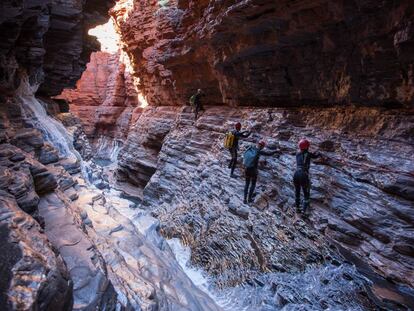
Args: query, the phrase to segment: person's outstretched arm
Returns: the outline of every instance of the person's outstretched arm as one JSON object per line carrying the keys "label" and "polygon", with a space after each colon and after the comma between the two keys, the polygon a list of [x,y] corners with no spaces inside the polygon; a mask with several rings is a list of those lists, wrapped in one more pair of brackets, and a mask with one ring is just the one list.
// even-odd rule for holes
{"label": "person's outstretched arm", "polygon": [[259,155],[271,156],[279,153],[279,150],[269,151],[262,150],[258,152],[261,154]]}
{"label": "person's outstretched arm", "polygon": [[247,138],[251,135],[251,131],[244,131],[242,132],[241,133],[241,137],[246,138]]}
{"label": "person's outstretched arm", "polygon": [[310,157],[310,158],[315,159],[321,157],[321,154],[318,152],[313,152],[315,153],[311,152],[308,152],[308,153]]}
{"label": "person's outstretched arm", "polygon": [[315,164],[322,164],[329,165],[330,159],[329,157],[319,152],[314,152],[316,153],[310,153],[310,157],[313,159],[318,159],[315,162]]}

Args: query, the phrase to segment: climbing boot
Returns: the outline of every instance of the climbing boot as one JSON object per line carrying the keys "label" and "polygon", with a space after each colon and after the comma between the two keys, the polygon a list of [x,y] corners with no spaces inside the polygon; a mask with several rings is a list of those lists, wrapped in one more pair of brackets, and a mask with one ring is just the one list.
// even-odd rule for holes
{"label": "climbing boot", "polygon": [[298,213],[302,212],[301,211],[300,206],[300,198],[299,200],[296,200],[295,204],[297,214]]}
{"label": "climbing boot", "polygon": [[303,206],[303,214],[306,214],[307,210],[308,211],[310,203],[309,200],[305,200]]}

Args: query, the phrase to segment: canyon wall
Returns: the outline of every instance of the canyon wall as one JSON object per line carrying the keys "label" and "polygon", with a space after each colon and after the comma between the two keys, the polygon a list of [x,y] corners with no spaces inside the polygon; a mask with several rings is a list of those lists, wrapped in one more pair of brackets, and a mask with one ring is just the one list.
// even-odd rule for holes
{"label": "canyon wall", "polygon": [[104,136],[108,138],[122,140],[126,139],[128,133],[130,122],[134,114],[139,112],[135,109],[139,106],[138,95],[134,80],[131,73],[127,70],[126,66],[122,61],[123,54],[119,51],[115,53],[103,52],[95,52],[91,54],[91,59],[77,84],[76,89],[65,89],[60,95],[54,98],[65,100],[69,105],[70,111],[79,118],[87,136],[92,142],[96,142],[99,138]]}
{"label": "canyon wall", "polygon": [[[413,306],[414,228],[413,103],[414,7],[410,1],[315,1],[225,0],[118,1],[111,13],[119,33],[122,52],[96,52],[74,90],[66,90],[57,98],[69,102],[72,113],[55,115],[67,128],[46,114],[43,105],[53,110],[48,97],[58,95],[64,87],[74,86],[97,42],[86,35],[90,28],[107,20],[106,11],[114,1],[5,0],[0,3],[0,239],[5,269],[0,269],[2,280],[0,302],[11,309],[27,308],[51,310],[132,308],[155,309],[215,309],[215,303],[186,277],[156,233],[157,229],[168,238],[179,238],[192,250],[191,263],[206,270],[219,289],[244,283],[270,287],[272,308],[283,308],[287,303],[306,304],[307,297],[280,292],[279,282],[262,283],[263,273],[286,273],[291,276],[311,268],[339,267],[338,278],[356,286],[340,296],[370,308],[373,300],[383,307]],[[243,178],[240,163],[235,180],[229,177],[227,166],[229,154],[222,146],[223,135],[239,121],[254,134],[241,145],[241,151],[263,137],[278,156],[262,159],[255,202],[249,206],[242,203]],[[114,174],[123,196],[134,198],[138,205],[153,214],[160,223],[141,221],[137,230],[130,203],[113,197],[113,193],[91,189],[79,175],[82,169],[100,172],[104,189],[113,175],[95,166],[82,167],[80,155],[87,160],[93,156],[86,136],[93,144],[102,139],[124,143]],[[312,141],[312,150],[323,152],[324,158],[312,166],[312,202],[309,220],[294,214],[292,179],[297,140],[306,136]],[[342,270],[347,256],[382,279],[362,289],[363,280]],[[206,110],[195,123],[191,107],[183,107],[197,87],[204,89]],[[146,98],[150,107],[140,108],[139,93]],[[125,52],[131,61],[132,71],[120,55]],[[36,91],[46,99],[40,103],[33,95]],[[329,305],[317,297],[318,308]],[[326,286],[332,279],[316,280]]]}
{"label": "canyon wall", "polygon": [[[36,101],[33,96],[10,99],[0,106],[0,190],[1,194],[0,207],[0,214],[2,266],[1,272],[2,282],[0,296],[5,310],[67,310],[110,306],[117,297],[109,283],[103,264],[97,260],[98,254],[74,217],[66,212],[72,193],[68,193],[65,201],[63,193],[78,183],[69,175],[80,172],[80,164],[74,153],[64,149],[65,139],[59,131],[58,122],[47,116],[40,103]],[[65,213],[60,219],[49,210]],[[56,199],[44,199],[51,196]],[[97,294],[90,295],[91,291]]]}
{"label": "canyon wall", "polygon": [[[120,152],[117,175],[120,183],[129,182],[143,190],[141,201],[161,222],[161,231],[168,237],[178,237],[192,248],[192,262],[217,277],[217,283],[225,286],[247,280],[260,271],[294,271],[305,266],[302,262],[324,261],[323,256],[317,260],[312,247],[301,250],[301,242],[311,245],[320,238],[332,243],[355,260],[366,264],[385,279],[410,287],[414,286],[412,237],[414,224],[413,125],[414,86],[413,82],[414,8],[411,1],[257,1],[172,1],[164,2],[135,0],[130,8],[121,1],[111,10],[123,44],[140,79],[139,88],[152,107],[145,109],[131,128],[125,146]],[[231,179],[227,169],[228,153],[222,146],[223,135],[238,121],[255,134],[246,141],[251,144],[263,137],[279,153],[278,157],[266,159],[261,165],[256,200],[250,208],[242,203],[243,175],[240,171],[237,179]],[[312,168],[312,213],[305,226],[312,226],[318,233],[303,232],[301,237],[295,236],[303,223],[294,214],[293,175],[297,140],[306,136],[313,142],[312,150],[323,152],[325,160]],[[194,123],[191,107],[184,107],[197,88],[204,89],[206,112]],[[374,287],[375,295],[394,300],[382,290]],[[410,298],[398,297],[399,302],[410,305]],[[293,260],[298,252],[303,257]]]}
{"label": "canyon wall", "polygon": [[328,1],[324,0],[306,1],[281,1],[251,0],[201,1],[197,0],[151,1],[135,0],[131,6],[126,6],[127,1],[120,1],[112,10],[124,45],[141,79],[141,90],[151,105],[183,105],[197,88],[202,88],[207,96],[209,104],[223,104],[236,106],[280,106],[353,104],[375,106],[412,106],[414,93],[413,81],[414,9],[410,0],[388,1]]}
{"label": "canyon wall", "polygon": [[[45,96],[58,95],[63,88],[76,84],[92,51],[99,48],[97,41],[87,35],[89,28],[107,19],[107,12],[113,1],[50,0],[32,1],[5,1],[0,2],[0,178],[1,276],[0,301],[5,310],[65,310],[109,307],[117,297],[108,279],[107,274],[89,240],[71,217],[65,216],[66,225],[52,214],[42,214],[41,209],[64,210],[69,206],[56,199],[45,202],[45,196],[61,194],[77,183],[70,175],[81,171],[75,149],[68,147],[71,137],[57,120],[47,116],[45,107],[54,108],[55,104],[50,105],[35,98],[34,93]],[[71,236],[76,241],[64,239],[70,226],[76,227],[77,233]],[[66,228],[56,236],[50,226]],[[79,125],[77,129],[77,138],[84,135]],[[76,270],[80,264],[83,268]]]}
{"label": "canyon wall", "polygon": [[90,1],[72,0],[68,1],[54,0],[28,1],[24,0],[14,1],[5,0],[0,3],[0,37],[1,41],[0,50],[0,86],[3,96],[15,90],[19,86],[22,71],[26,72],[29,77],[31,84],[41,84],[38,95],[58,95],[64,87],[73,86],[79,78],[87,63],[91,52],[100,48],[99,44],[94,38],[87,35],[88,30],[98,24],[105,22],[108,10],[115,2],[111,0],[105,1]]}

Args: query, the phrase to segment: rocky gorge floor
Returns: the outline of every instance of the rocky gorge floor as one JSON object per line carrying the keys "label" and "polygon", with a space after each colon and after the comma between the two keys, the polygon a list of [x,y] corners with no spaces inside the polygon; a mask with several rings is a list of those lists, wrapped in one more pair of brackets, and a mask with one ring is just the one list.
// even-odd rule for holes
{"label": "rocky gorge floor", "polygon": [[[146,110],[131,130],[129,138],[119,157],[118,179],[127,180],[143,188],[143,203],[161,222],[161,231],[165,236],[179,238],[192,249],[192,262],[217,276],[217,283],[226,286],[240,283],[264,271],[301,271],[308,265],[324,263],[330,256],[325,248],[331,241],[367,262],[383,277],[406,285],[407,289],[412,286],[412,258],[410,254],[413,222],[412,197],[412,130],[400,124],[412,124],[412,114],[407,114],[404,122],[399,119],[399,111],[386,113],[377,109],[356,110],[350,109],[329,109],[316,111],[309,109],[224,109],[220,107],[209,107],[194,124],[191,109],[160,107]],[[242,149],[260,138],[266,139],[270,149],[279,150],[279,156],[263,158],[255,202],[251,207],[241,203],[244,181],[240,170],[237,179],[231,179],[227,167],[230,154],[221,146],[224,133],[237,121],[241,121],[244,127],[256,133],[242,145]],[[313,150],[322,152],[327,160],[312,167],[312,208],[309,220],[305,221],[295,215],[292,181],[296,143],[304,135],[313,141]],[[398,299],[409,304],[412,298],[403,294]],[[387,292],[378,288],[377,292],[380,296]],[[403,284],[400,291],[405,292]]]}
{"label": "rocky gorge floor", "polygon": [[[6,141],[11,130],[30,135],[14,135],[13,144],[2,143],[2,188],[4,192],[2,222],[14,235],[15,229],[9,211],[12,204],[17,204],[35,217],[39,224],[25,225],[40,236],[30,235],[29,241],[43,241],[45,246],[31,249],[31,253],[10,260],[11,282],[18,282],[16,278],[21,259],[37,258],[44,247],[51,253],[25,273],[33,276],[35,267],[49,271],[48,276],[36,280],[38,286],[20,284],[18,288],[22,292],[13,302],[15,307],[24,303],[28,306],[41,303],[50,308],[57,301],[52,298],[59,291],[59,303],[71,304],[77,311],[90,308],[107,309],[178,310],[289,310],[297,308],[363,310],[373,308],[376,304],[383,307],[392,306],[400,308],[410,303],[410,294],[397,288],[385,287],[396,297],[392,303],[381,299],[374,285],[329,243],[337,231],[345,234],[342,223],[329,224],[342,219],[317,212],[323,202],[320,186],[313,193],[313,208],[309,221],[295,216],[292,207],[289,160],[294,149],[294,135],[288,137],[286,124],[276,127],[278,121],[285,120],[280,111],[256,110],[233,111],[210,107],[194,125],[190,109],[166,108],[149,108],[142,113],[129,139],[134,142],[121,149],[117,163],[109,159],[75,160],[81,157],[73,146],[61,149],[66,140],[57,142],[58,137],[44,134],[51,128],[36,128],[36,118],[48,116],[42,113],[28,114],[21,124],[3,123]],[[234,120],[237,113],[246,117],[245,124],[267,138],[270,148],[279,150],[281,154],[262,163],[256,201],[251,207],[241,203],[242,177],[230,180],[227,166],[227,155],[221,146],[222,133]],[[67,114],[59,117],[67,126],[67,137],[78,141],[74,144],[82,152],[93,149],[79,133],[79,123]],[[317,166],[327,169],[334,167],[334,151],[326,151],[331,165]],[[135,186],[128,186],[125,171],[136,177]],[[202,285],[191,275],[191,269],[196,269],[203,280]],[[74,158],[61,157],[63,150],[72,150]],[[30,223],[31,216],[24,214],[22,224]],[[134,163],[144,174],[134,174],[136,168],[129,168]],[[190,256],[183,262],[178,259],[187,251]],[[361,232],[358,236],[368,240],[374,238]],[[393,139],[405,134],[397,129]],[[354,245],[337,238],[347,248]],[[168,242],[164,239],[178,238],[177,242]],[[10,120],[9,109],[2,113]],[[46,150],[55,156],[44,157]],[[330,144],[321,139],[319,146]],[[403,157],[398,172],[403,171]],[[242,146],[255,140],[258,134]],[[405,202],[395,197],[393,202]],[[31,293],[31,300],[23,292]],[[395,142],[403,152],[401,143]],[[399,236],[396,230],[393,240]],[[133,138],[139,133],[140,139]]]}

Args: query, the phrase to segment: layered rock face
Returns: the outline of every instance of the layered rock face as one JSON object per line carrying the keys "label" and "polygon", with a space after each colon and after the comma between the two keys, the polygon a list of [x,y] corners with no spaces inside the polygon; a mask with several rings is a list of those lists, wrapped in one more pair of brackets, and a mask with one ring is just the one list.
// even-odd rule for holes
{"label": "layered rock face", "polygon": [[[97,1],[68,1],[2,1],[0,5],[0,38],[0,190],[1,254],[1,303],[3,309],[24,310],[66,310],[92,308],[113,308],[117,297],[102,265],[96,262],[99,254],[93,247],[79,225],[70,224],[77,229],[76,241],[64,240],[69,227],[52,213],[43,213],[40,208],[64,211],[69,205],[56,199],[44,200],[49,194],[53,197],[72,187],[76,182],[70,175],[81,171],[79,160],[72,152],[70,135],[59,131],[65,128],[56,120],[48,117],[41,103],[34,98],[34,92],[46,96],[58,94],[66,86],[73,85],[80,76],[92,50],[98,48],[97,41],[87,35],[88,29],[105,19],[110,1]],[[76,138],[85,136],[78,123],[74,128]],[[49,226],[56,228],[62,225],[65,231],[56,233]],[[79,151],[86,156],[85,146],[80,146]],[[77,270],[80,263],[84,267]]]}
{"label": "layered rock face", "polygon": [[[44,142],[40,130],[25,128],[17,128],[16,118],[11,117],[9,122],[1,124],[2,140],[0,146],[0,190],[1,236],[2,270],[1,300],[5,309],[71,310],[73,302],[72,292],[73,284],[66,267],[59,253],[50,243],[45,236],[41,227],[44,223],[43,218],[39,215],[38,206],[41,196],[54,191],[58,186],[58,182],[53,173],[39,161],[47,164],[58,160],[57,151],[49,144]],[[9,115],[5,112],[3,106],[0,112],[3,120]],[[9,134],[13,134],[13,139],[8,139]],[[10,109],[14,105],[5,107]]]}
{"label": "layered rock face", "polygon": [[57,0],[27,1],[6,1],[1,1],[0,30],[1,36],[0,57],[0,85],[2,92],[11,92],[19,86],[20,72],[26,71],[32,84],[44,82],[39,91],[43,95],[57,95],[64,88],[75,84],[84,69],[90,53],[99,47],[94,39],[87,35],[88,30],[99,23],[103,23],[109,8],[113,5],[114,1],[82,1],[78,0],[62,1]]}
{"label": "layered rock face", "polygon": [[[58,131],[65,128],[58,121],[46,115],[44,108],[40,109],[41,105],[33,96],[22,95],[4,103],[0,110],[0,131],[1,135],[0,150],[0,200],[2,252],[2,275],[1,298],[6,310],[26,310],[30,309],[49,310],[83,310],[89,308],[115,308],[117,296],[108,278],[104,262],[82,227],[79,209],[72,214],[69,210],[70,200],[78,198],[73,187],[78,183],[71,175],[81,171],[74,147],[68,148],[71,143],[69,133],[66,142],[64,134]],[[74,132],[79,131],[80,125],[71,124]],[[81,135],[73,137],[79,139]]]}
{"label": "layered rock face", "polygon": [[0,207],[1,221],[0,225],[1,253],[1,260],[2,266],[0,270],[1,278],[1,293],[0,300],[4,310],[71,310],[73,301],[72,294],[72,284],[66,267],[60,255],[56,254],[51,244],[45,237],[38,223],[19,208],[13,196],[1,190]]}
{"label": "layered rock face", "polygon": [[[412,130],[413,115],[407,111],[404,117],[401,110],[345,108],[287,110],[283,109],[239,109],[210,107],[194,125],[193,115],[188,108],[159,107],[146,109],[132,129],[127,142],[119,157],[119,174],[122,181],[127,175],[129,181],[144,188],[143,203],[161,220],[162,232],[169,237],[178,237],[191,247],[193,262],[219,278],[221,284],[233,284],[250,278],[260,271],[294,271],[303,269],[309,262],[324,262],[322,235],[336,242],[363,260],[385,277],[412,287],[414,262],[411,233],[414,217],[412,206],[413,195]],[[242,204],[244,180],[240,167],[237,180],[230,178],[228,169],[229,153],[222,146],[224,134],[237,120],[254,133],[240,149],[264,137],[271,149],[278,150],[278,156],[262,159],[255,203],[251,206]],[[303,135],[311,139],[314,151],[322,152],[327,159],[312,166],[312,210],[309,222],[305,223],[294,215],[294,192],[292,180],[296,166],[294,157],[297,142]],[[318,229],[313,234],[308,226]]]}
{"label": "layered rock face", "polygon": [[133,77],[128,71],[125,64],[122,61],[122,53],[119,51],[115,53],[103,52],[96,52],[92,53],[90,62],[88,63],[87,68],[78,82],[76,89],[66,89],[56,98],[63,99],[70,104],[70,111],[79,118],[86,134],[90,140],[94,142],[103,136],[113,139],[125,139],[129,129],[130,122],[136,107],[139,105],[138,96]]}
{"label": "layered rock face", "polygon": [[197,88],[203,88],[211,104],[284,106],[317,104],[322,105],[338,104],[385,105],[411,105],[414,99],[413,76],[413,27],[412,22],[414,11],[411,1],[323,1],[264,1],[260,0],[238,1],[145,1],[135,0],[130,8],[121,1],[112,11],[120,31],[124,45],[141,77],[141,90],[152,105],[182,105]]}
{"label": "layered rock face", "polygon": [[[373,301],[386,308],[413,308],[414,235],[413,126],[413,6],[411,1],[279,1],[253,0],[241,1],[149,0],[119,1],[110,13],[116,21],[123,51],[94,53],[75,90],[65,90],[59,98],[69,102],[71,112],[62,114],[50,104],[49,111],[59,114],[52,118],[32,94],[41,83],[38,93],[46,97],[55,95],[79,77],[89,53],[97,44],[85,36],[90,27],[103,19],[110,1],[6,1],[1,3],[0,84],[0,202],[1,275],[0,300],[7,309],[74,310],[105,309],[182,310],[217,310],[216,302],[187,278],[159,233],[180,240],[191,249],[191,263],[205,270],[220,290],[240,284],[252,289],[239,300],[255,300],[262,308],[277,309],[306,306],[312,309],[373,308]],[[242,204],[244,181],[239,159],[237,178],[229,178],[229,152],[222,147],[224,133],[239,121],[254,134],[241,144],[241,152],[262,137],[277,156],[262,159],[254,204]],[[293,178],[297,140],[307,136],[312,142],[312,149],[325,155],[312,166],[312,201],[309,220],[294,213]],[[116,167],[80,162],[102,153],[92,152],[87,137],[96,147],[111,142],[103,154],[114,149],[113,141],[125,142]],[[206,110],[195,123],[191,108],[183,106],[196,88],[204,89]],[[374,283],[368,285],[345,260],[347,256],[371,277]],[[19,86],[27,73],[31,87],[26,94]],[[151,106],[137,109],[141,91]],[[110,190],[114,174],[123,193]],[[301,279],[312,279],[304,293]],[[131,61],[132,71],[123,56],[124,50]],[[101,191],[84,181],[96,182]],[[119,197],[135,197],[134,203]],[[258,291],[266,293],[261,296],[251,294]]]}
{"label": "layered rock face", "polygon": [[176,121],[178,111],[179,107],[161,107],[157,109],[152,107],[145,110],[145,113],[139,116],[137,121],[130,130],[125,146],[122,150],[121,160],[119,162],[118,181],[126,181],[144,188],[151,177],[156,172],[159,153],[163,145],[164,139],[169,132]]}
{"label": "layered rock face", "polygon": [[[365,1],[239,1],[135,1],[130,7],[126,1],[119,2],[111,11],[121,36],[124,47],[141,79],[139,87],[152,107],[145,109],[131,128],[126,144],[119,157],[118,180],[127,181],[143,189],[142,202],[161,222],[162,232],[169,237],[178,237],[192,248],[192,261],[217,277],[217,283],[226,286],[249,280],[262,271],[297,271],[305,268],[309,262],[320,264],[327,260],[322,245],[333,242],[346,254],[352,253],[385,278],[413,288],[412,224],[413,178],[412,152],[414,87],[412,74],[413,58],[413,7],[410,1],[384,1],[380,3]],[[250,208],[242,203],[243,178],[230,179],[227,168],[228,154],[221,146],[224,133],[238,121],[256,134],[247,141],[253,143],[264,137],[280,155],[261,164],[257,200]],[[293,213],[294,198],[292,181],[297,140],[307,136],[314,145],[313,150],[323,152],[327,159],[312,171],[312,210],[310,220],[302,224]],[[193,124],[190,108],[182,107],[197,88],[202,88],[206,96],[204,103],[208,110]],[[395,300],[410,306],[410,299],[402,295]],[[374,286],[374,293],[388,299],[381,288]],[[313,227],[315,232],[301,231],[301,225]]]}

